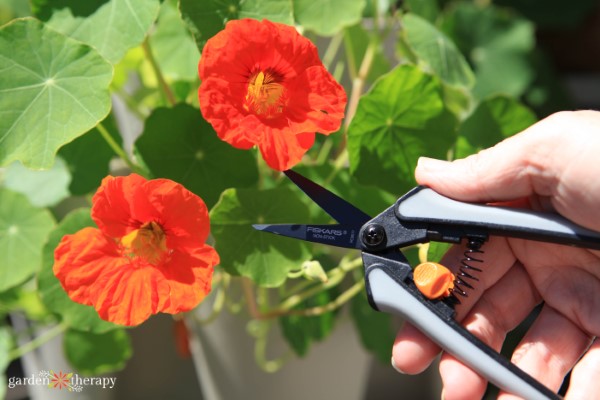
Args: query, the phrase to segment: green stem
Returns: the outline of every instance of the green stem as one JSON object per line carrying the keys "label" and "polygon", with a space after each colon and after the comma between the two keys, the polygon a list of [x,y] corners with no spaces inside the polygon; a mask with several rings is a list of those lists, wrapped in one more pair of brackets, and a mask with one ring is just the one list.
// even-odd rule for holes
{"label": "green stem", "polygon": [[116,142],[101,122],[96,127],[100,134],[115,153],[118,156],[123,160],[132,171],[140,173],[141,172],[140,168],[136,165],[126,153],[120,145]]}
{"label": "green stem", "polygon": [[27,343],[21,346],[10,351],[8,355],[10,361],[17,359],[21,357],[27,353],[36,349],[54,338],[65,331],[67,328],[67,324],[63,322],[53,327],[34,339]]}
{"label": "green stem", "polygon": [[306,309],[300,310],[291,310],[286,314],[305,316],[316,316],[324,314],[335,310],[339,308],[345,304],[350,300],[356,295],[362,291],[365,285],[364,280],[360,280],[338,296],[336,299],[324,305],[314,307]]}
{"label": "green stem", "polygon": [[143,50],[147,59],[150,63],[153,70],[155,74],[160,87],[168,103],[173,107],[177,102],[176,98],[173,93],[171,89],[167,83],[157,62],[154,56],[149,42],[149,38],[147,37],[142,45]]}
{"label": "green stem", "polygon": [[328,71],[335,57],[343,40],[344,36],[343,32],[339,32],[333,36],[325,52],[322,60],[323,64]]}

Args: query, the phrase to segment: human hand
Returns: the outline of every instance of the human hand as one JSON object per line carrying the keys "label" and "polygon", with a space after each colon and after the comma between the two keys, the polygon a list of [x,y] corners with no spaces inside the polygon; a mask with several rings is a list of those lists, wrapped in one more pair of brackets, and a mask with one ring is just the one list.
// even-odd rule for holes
{"label": "human hand", "polygon": [[[512,355],[512,362],[552,390],[558,391],[567,373],[572,369],[571,383],[565,399],[600,399],[600,296],[600,251],[590,250],[511,238],[492,237],[484,246],[485,253],[475,290],[471,290],[456,308],[458,320],[471,332],[496,350],[500,349],[507,333],[521,323],[539,303],[544,302],[541,312]],[[452,162],[422,159],[416,170],[417,181],[448,197],[463,201],[523,203],[536,210],[557,212],[576,223],[593,230],[600,231],[600,121],[600,111],[558,112],[519,134],[473,156]],[[397,334],[392,360],[398,370],[411,374],[422,372],[439,353],[440,348],[408,323]],[[444,386],[443,399],[448,400],[482,398],[486,388],[486,381],[449,354],[443,353],[440,363],[440,372]],[[455,245],[444,257],[441,263],[456,271],[465,249]],[[504,400],[515,397],[502,392],[499,397]]]}

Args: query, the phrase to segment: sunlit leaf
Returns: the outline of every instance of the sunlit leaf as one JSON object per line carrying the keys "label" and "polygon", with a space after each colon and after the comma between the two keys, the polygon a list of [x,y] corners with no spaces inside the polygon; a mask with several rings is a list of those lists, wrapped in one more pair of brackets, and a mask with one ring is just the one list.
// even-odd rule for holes
{"label": "sunlit leaf", "polygon": [[50,231],[54,226],[55,222],[48,210],[32,207],[24,195],[0,188],[0,292],[22,283],[41,267],[41,260],[42,248]]}
{"label": "sunlit leaf", "polygon": [[403,26],[403,32],[407,43],[418,57],[419,61],[436,74],[445,82],[451,85],[470,87],[475,83],[474,75],[464,57],[456,47],[452,41],[441,32],[433,25],[426,20],[413,14],[407,14],[402,18]]}
{"label": "sunlit leaf", "polygon": [[278,22],[288,24],[293,24],[292,9],[292,0],[204,0],[200,1],[194,0],[180,0],[179,5],[182,16],[192,33],[196,41],[198,48],[202,49],[207,40],[223,29],[227,21],[235,19],[250,18],[259,20],[266,19],[274,22]]}
{"label": "sunlit leaf", "polygon": [[102,56],[112,63],[115,64],[123,58],[127,50],[142,43],[149,29],[157,17],[160,5],[159,0],[111,0],[87,17],[75,17],[69,7],[54,13],[52,17],[48,22],[49,26],[71,37],[93,46],[99,51]]}
{"label": "sunlit leaf", "polygon": [[97,334],[69,329],[65,332],[63,342],[66,356],[71,365],[81,373],[88,375],[97,375],[109,372],[121,370],[132,355],[131,341],[126,331],[122,329],[117,329],[101,334]]}
{"label": "sunlit leaf", "polygon": [[54,164],[51,169],[40,171],[34,171],[26,168],[18,161],[9,165],[5,172],[5,177],[4,186],[16,192],[26,195],[29,201],[33,206],[40,207],[52,206],[69,196],[68,186],[71,180],[71,176],[64,162],[61,158],[57,157]]}
{"label": "sunlit leaf", "polygon": [[220,140],[210,125],[203,119],[199,110],[183,103],[172,108],[161,108],[154,111],[147,121],[143,133],[136,142],[136,146],[143,159],[155,177],[168,178],[182,184],[188,189],[202,197],[209,207],[215,204],[223,190],[232,187],[249,187],[259,179],[255,159],[251,152],[237,149]]}
{"label": "sunlit leaf", "polygon": [[408,8],[410,12],[423,18],[430,22],[434,23],[440,12],[440,8],[437,0],[406,0],[404,3]]}
{"label": "sunlit leaf", "polygon": [[161,7],[156,30],[149,39],[151,44],[154,56],[165,78],[172,80],[195,80],[198,76],[198,63],[200,56],[198,49],[189,31],[180,16],[176,5],[171,1],[165,1]]}
{"label": "sunlit leaf", "polygon": [[64,235],[73,234],[84,227],[95,226],[90,216],[90,210],[86,208],[73,211],[67,215],[50,234],[47,242],[43,249],[42,268],[38,275],[38,286],[41,299],[47,308],[60,316],[63,321],[69,326],[79,330],[100,333],[116,328],[117,326],[101,319],[93,307],[76,303],[70,299],[53,272],[54,258],[54,251]]}
{"label": "sunlit leaf", "polygon": [[438,79],[421,71],[418,67],[410,65],[402,65],[380,78],[366,95],[362,96],[355,116],[349,128],[348,143],[351,171],[358,181],[365,185],[375,185],[392,193],[401,194],[416,184],[413,177],[417,161],[420,155],[445,159],[449,149],[455,140],[456,119],[444,106],[442,99],[442,85]]}
{"label": "sunlit leaf", "polygon": [[320,35],[327,36],[331,36],[343,28],[354,25],[361,20],[363,11],[366,5],[366,0],[322,0],[318,1],[310,0],[294,0],[293,5],[294,15],[296,19],[303,27]]}
{"label": "sunlit leaf", "polygon": [[93,127],[107,115],[111,106],[108,88],[112,75],[112,67],[92,48],[58,33],[36,20],[27,18],[8,24],[0,29],[0,135],[0,165],[6,165],[15,160],[19,160],[28,168],[38,169],[51,167],[54,162],[54,156],[59,147],[79,136]]}
{"label": "sunlit leaf", "polygon": [[310,255],[305,244],[300,241],[254,230],[251,224],[264,223],[297,223],[310,222],[307,208],[289,188],[282,187],[262,191],[250,189],[229,189],[224,192],[219,202],[210,212],[211,230],[216,242],[216,248],[221,257],[221,266],[231,273],[248,277],[260,286],[275,287],[281,285],[285,280],[289,271],[298,268]]}
{"label": "sunlit leaf", "polygon": [[465,120],[459,128],[459,134],[455,154],[455,158],[462,158],[486,148],[490,147],[508,137],[523,130],[536,122],[536,117],[534,113],[516,100],[503,96],[497,96],[481,102],[471,115]]}

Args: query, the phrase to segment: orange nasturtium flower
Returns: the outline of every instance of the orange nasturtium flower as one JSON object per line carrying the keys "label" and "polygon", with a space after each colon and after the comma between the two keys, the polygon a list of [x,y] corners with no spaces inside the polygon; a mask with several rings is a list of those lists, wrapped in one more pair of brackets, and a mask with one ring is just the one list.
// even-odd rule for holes
{"label": "orange nasturtium flower", "polygon": [[339,129],[346,104],[346,94],[320,61],[316,47],[306,38],[300,35],[293,27],[264,20],[241,19],[228,22],[225,29],[206,42],[199,65],[199,76],[202,81],[199,91],[199,100],[203,116],[213,127],[220,138],[237,148],[248,149],[256,145],[269,166],[277,170],[286,170],[297,164],[314,142],[316,133],[329,134]]}
{"label": "orange nasturtium flower", "polygon": [[174,314],[191,310],[210,292],[213,268],[219,261],[219,256],[213,248],[204,243],[209,234],[209,220],[207,207],[202,200],[179,184],[167,179],[148,180],[135,174],[124,177],[106,177],[94,196],[91,214],[99,229],[87,227],[72,235],[64,236],[55,251],[54,273],[71,299],[79,303],[94,306],[101,318],[121,325],[138,325],[157,312]]}

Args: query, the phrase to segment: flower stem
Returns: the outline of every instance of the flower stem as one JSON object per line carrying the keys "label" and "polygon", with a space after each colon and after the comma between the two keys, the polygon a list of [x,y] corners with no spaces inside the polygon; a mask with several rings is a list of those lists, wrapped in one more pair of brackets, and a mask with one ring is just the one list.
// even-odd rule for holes
{"label": "flower stem", "polygon": [[365,83],[373,62],[377,45],[377,41],[371,40],[365,52],[357,75],[353,80],[350,99],[348,105],[345,121],[344,129],[345,135],[347,132],[350,124],[356,112],[356,111],[360,97],[364,88]]}
{"label": "flower stem", "polygon": [[329,43],[322,60],[323,64],[327,70],[330,70],[331,65],[336,55],[343,40],[344,36],[343,32],[339,32],[334,35]]}
{"label": "flower stem", "polygon": [[27,343],[14,349],[9,352],[8,357],[10,361],[17,359],[21,357],[27,353],[36,349],[54,338],[65,331],[67,328],[67,323],[62,322],[51,328],[39,336]]}
{"label": "flower stem", "polygon": [[136,165],[126,153],[120,145],[116,142],[101,122],[96,127],[100,134],[115,153],[118,156],[123,160],[132,171],[136,172],[140,172],[140,168]]}
{"label": "flower stem", "polygon": [[149,61],[153,70],[155,74],[160,87],[168,103],[173,107],[177,102],[177,101],[171,89],[168,85],[156,60],[154,56],[150,44],[148,36],[142,44],[142,48],[148,61]]}

